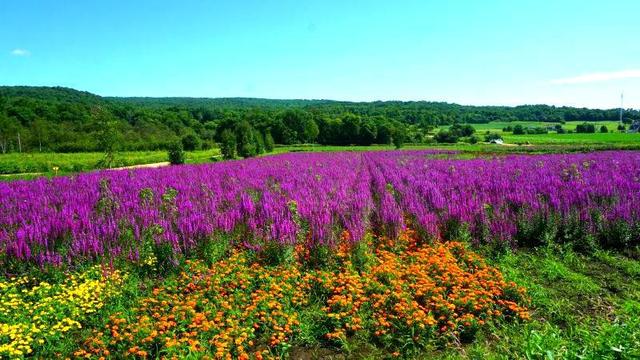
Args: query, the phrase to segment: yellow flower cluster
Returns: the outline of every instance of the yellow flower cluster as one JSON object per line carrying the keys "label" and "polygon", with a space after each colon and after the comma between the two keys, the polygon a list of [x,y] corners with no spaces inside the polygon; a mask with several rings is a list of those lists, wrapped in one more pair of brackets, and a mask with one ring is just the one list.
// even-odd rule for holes
{"label": "yellow flower cluster", "polygon": [[[36,334],[40,331],[33,325],[22,324],[24,323],[12,325],[2,323],[0,326],[0,337],[3,341],[0,345],[0,355],[14,357],[19,357],[32,352],[31,345],[34,339],[30,334]],[[5,343],[4,338],[8,336],[9,342]]]}
{"label": "yellow flower cluster", "polygon": [[142,261],[143,264],[152,268],[155,270],[156,269],[155,267],[157,263],[157,257],[153,254],[149,254],[151,255],[146,256]]}
{"label": "yellow flower cluster", "polygon": [[0,280],[0,357],[19,357],[32,353],[35,347],[54,341],[64,334],[82,327],[81,322],[104,306],[106,300],[118,294],[119,289],[126,277],[118,271],[105,271],[99,266],[95,266],[84,272],[69,275],[65,280],[57,284],[51,284],[45,281],[39,281],[26,276],[4,280]]}

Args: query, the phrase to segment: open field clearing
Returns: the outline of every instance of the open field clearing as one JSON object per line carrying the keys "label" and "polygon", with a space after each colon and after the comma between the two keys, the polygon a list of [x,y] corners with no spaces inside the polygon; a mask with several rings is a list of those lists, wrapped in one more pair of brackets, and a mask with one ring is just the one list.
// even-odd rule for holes
{"label": "open field clearing", "polygon": [[620,133],[615,133],[600,133],[588,134],[580,133],[558,134],[554,133],[529,135],[513,135],[508,133],[503,135],[505,142],[514,143],[522,143],[527,142],[531,144],[572,144],[576,145],[581,144],[619,144],[638,145],[640,142],[640,134]]}
{"label": "open field clearing", "polygon": [[[577,133],[575,132],[559,134],[552,130],[545,134],[514,134],[510,131],[502,131],[508,127],[512,128],[519,125],[525,128],[552,128],[559,124],[565,131],[575,131],[576,127],[585,122],[570,121],[563,124],[559,123],[553,123],[528,121],[514,121],[512,122],[492,122],[481,124],[471,124],[476,131],[477,135],[481,136],[489,132],[499,134],[507,144],[527,144],[545,146],[545,145],[566,146],[573,146],[577,147],[584,146],[597,145],[615,147],[636,146],[640,146],[640,134],[636,133],[628,133],[617,131],[618,122],[609,121],[589,122],[595,125],[596,133]],[[606,126],[609,131],[605,133],[600,133],[600,126]],[[448,129],[450,126],[442,126],[441,129]]]}
{"label": "open field clearing", "polygon": [[[565,121],[564,123],[558,122],[525,121],[490,121],[492,122],[485,123],[473,124],[474,128],[479,131],[484,131],[488,130],[494,132],[502,132],[503,129],[507,127],[513,127],[517,125],[521,125],[524,127],[553,127],[556,125],[560,125],[567,130],[576,130],[577,126],[584,123],[584,121]],[[596,125],[598,129],[603,125],[607,127],[609,131],[616,131],[619,121],[593,121],[592,123]]]}
{"label": "open field clearing", "polygon": [[[17,174],[29,174],[49,176],[83,172],[99,169],[101,160],[105,157],[105,153],[93,152],[91,153],[16,153],[0,154],[0,174],[8,175]],[[114,161],[113,167],[122,167],[163,162],[167,161],[167,151],[161,151],[118,152]],[[200,163],[212,161],[212,157],[217,156],[221,153],[217,149],[186,152],[186,159],[188,163]],[[59,168],[56,172],[53,167]]]}
{"label": "open field clearing", "polygon": [[640,355],[640,209],[640,151],[614,151],[590,153],[492,156],[471,158],[452,151],[414,150],[400,151],[297,153],[210,164],[102,171],[65,177],[0,183],[0,261],[4,274],[0,284],[0,355],[6,357],[173,358],[425,358],[635,358]]}

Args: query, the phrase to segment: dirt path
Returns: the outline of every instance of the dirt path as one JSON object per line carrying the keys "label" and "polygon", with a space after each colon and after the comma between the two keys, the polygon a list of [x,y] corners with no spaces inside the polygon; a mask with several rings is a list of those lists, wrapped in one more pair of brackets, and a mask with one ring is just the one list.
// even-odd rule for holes
{"label": "dirt path", "polygon": [[0,177],[20,176],[38,175],[42,175],[44,173],[40,172],[29,172],[25,173],[21,173],[5,174],[0,174]]}
{"label": "dirt path", "polygon": [[[166,166],[170,165],[170,162],[159,162],[157,163],[143,164],[120,167],[106,169],[109,170],[121,170],[126,169],[149,168],[157,168]],[[44,175],[44,172],[25,172],[23,173],[1,174],[0,173],[0,177],[26,176],[31,176]]]}
{"label": "dirt path", "polygon": [[127,169],[148,168],[155,168],[162,167],[170,165],[170,162],[159,162],[157,163],[143,164],[137,165],[125,166],[123,167],[111,168],[108,170],[118,170]]}

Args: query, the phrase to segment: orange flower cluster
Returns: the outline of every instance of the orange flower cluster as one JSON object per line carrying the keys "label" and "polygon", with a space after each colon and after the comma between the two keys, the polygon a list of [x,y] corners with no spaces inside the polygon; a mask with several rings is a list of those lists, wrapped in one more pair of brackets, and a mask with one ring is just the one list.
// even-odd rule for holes
{"label": "orange flower cluster", "polygon": [[379,341],[392,347],[406,345],[407,339],[411,339],[412,345],[419,347],[436,338],[454,338],[471,339],[480,326],[486,322],[498,318],[516,318],[524,320],[530,318],[527,308],[519,304],[527,302],[525,290],[512,283],[506,282],[498,270],[486,264],[481,257],[470,251],[462,243],[454,242],[418,246],[412,232],[408,231],[403,234],[398,242],[392,243],[382,239],[376,246],[374,261],[368,271],[358,271],[352,267],[351,252],[342,250],[337,253],[345,257],[342,268],[334,272],[319,271],[313,278],[327,290],[329,295],[325,312],[336,328],[325,336],[330,339],[343,340],[363,328],[363,323],[370,323],[370,331]]}
{"label": "orange flower cluster", "polygon": [[318,269],[308,267],[311,254],[307,248],[298,246],[294,260],[278,265],[265,265],[248,251],[238,252],[208,268],[198,261],[188,262],[180,276],[166,280],[129,312],[112,315],[105,329],[96,330],[75,355],[79,357],[97,357],[124,356],[142,358],[175,358],[258,359],[282,356],[301,331],[300,314],[309,310],[309,304],[320,304],[320,317],[315,309],[314,321],[319,321],[317,338],[339,344],[355,334],[372,337],[379,344],[390,349],[421,348],[431,341],[471,338],[485,322],[503,318],[528,319],[525,290],[505,281],[498,270],[486,264],[481,257],[470,251],[461,243],[452,242],[429,245],[419,244],[413,232],[407,231],[394,241],[367,236],[363,243],[354,244],[347,233],[343,234],[330,263]]}
{"label": "orange flower cluster", "polygon": [[74,354],[79,357],[107,357],[111,354],[126,354],[142,358],[181,358],[188,356],[203,358],[229,359],[234,358],[244,359],[268,357],[280,347],[286,347],[288,341],[299,324],[297,312],[291,310],[305,305],[307,290],[303,285],[300,271],[294,265],[263,267],[257,263],[249,264],[246,253],[238,253],[208,269],[201,262],[189,262],[185,270],[174,283],[154,289],[151,295],[143,300],[140,305],[129,314],[116,314],[111,317],[106,329],[94,331],[92,337],[85,341],[83,348]]}

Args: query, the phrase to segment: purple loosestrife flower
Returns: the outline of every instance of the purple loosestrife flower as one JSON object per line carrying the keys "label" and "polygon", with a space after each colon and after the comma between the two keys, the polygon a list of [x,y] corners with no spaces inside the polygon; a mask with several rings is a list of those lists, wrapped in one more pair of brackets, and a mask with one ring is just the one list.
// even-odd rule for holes
{"label": "purple loosestrife flower", "polygon": [[561,225],[574,220],[592,232],[603,232],[621,221],[637,228],[640,218],[640,152],[615,151],[584,154],[520,155],[466,160],[437,156],[435,151],[390,151],[386,152],[298,153],[211,164],[136,170],[100,171],[69,177],[0,183],[0,259],[60,264],[104,257],[127,256],[137,259],[139,247],[148,235],[157,244],[168,243],[174,251],[189,254],[194,246],[217,233],[234,235],[237,244],[256,244],[253,240],[293,244],[307,234],[313,245],[334,245],[341,229],[347,229],[353,241],[359,241],[367,231],[384,232],[395,237],[409,223],[437,239],[451,222],[466,223],[470,233],[513,245],[524,226],[538,219],[559,219]]}

